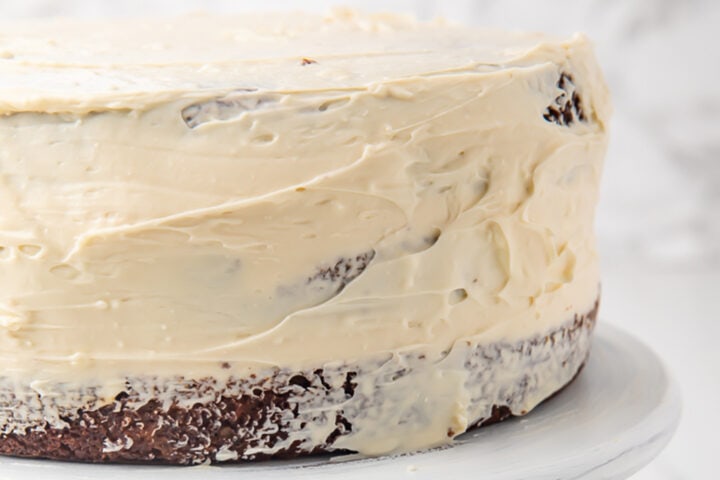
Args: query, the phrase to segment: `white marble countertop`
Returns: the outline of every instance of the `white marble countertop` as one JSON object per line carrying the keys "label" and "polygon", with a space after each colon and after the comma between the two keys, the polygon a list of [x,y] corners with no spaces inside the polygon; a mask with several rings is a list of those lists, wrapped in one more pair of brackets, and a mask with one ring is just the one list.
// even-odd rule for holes
{"label": "white marble countertop", "polygon": [[720,271],[699,272],[655,271],[643,266],[618,269],[605,268],[601,320],[619,326],[641,339],[662,357],[680,385],[683,397],[683,414],[677,433],[660,456],[643,470],[632,477],[633,480],[665,480],[717,478],[716,464],[712,445],[716,445],[717,429],[720,425],[720,411],[717,407],[717,399],[720,395],[720,377],[717,371],[720,366],[720,349],[716,346],[720,335],[720,306],[717,301],[720,284]]}
{"label": "white marble countertop", "polygon": [[684,398],[684,413],[678,432],[664,452],[632,480],[704,479],[717,477],[712,448],[720,422],[720,413],[715,403],[720,393],[720,350],[716,346],[720,336],[720,309],[716,298],[720,290],[720,86],[720,52],[718,34],[720,23],[720,2],[709,0],[573,0],[502,0],[304,0],[301,4],[291,0],[128,0],[121,2],[82,0],[29,0],[0,3],[0,19],[40,16],[138,16],[204,10],[232,11],[292,9],[324,10],[338,3],[373,10],[394,10],[414,13],[424,19],[439,15],[462,22],[503,28],[539,30],[563,34],[585,30],[594,41],[614,97],[615,112],[598,217],[598,237],[605,269],[601,320],[621,326],[645,341],[663,357],[680,382]]}

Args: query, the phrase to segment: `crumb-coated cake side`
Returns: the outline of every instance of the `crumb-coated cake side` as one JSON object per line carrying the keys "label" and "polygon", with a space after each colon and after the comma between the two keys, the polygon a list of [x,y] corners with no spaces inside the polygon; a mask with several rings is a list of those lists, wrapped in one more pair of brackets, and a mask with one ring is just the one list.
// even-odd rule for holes
{"label": "crumb-coated cake side", "polygon": [[[245,378],[160,378],[149,376],[125,379],[125,389],[106,405],[98,405],[94,391],[68,391],[65,397],[47,397],[27,386],[25,391],[0,381],[0,408],[9,412],[0,416],[0,432],[10,425],[35,425],[25,430],[19,428],[0,434],[0,452],[19,456],[96,462],[192,464],[294,457],[303,454],[352,451],[352,443],[342,441],[351,433],[382,439],[382,432],[373,431],[386,422],[407,423],[409,436],[419,430],[436,415],[424,394],[437,373],[462,372],[463,383],[456,386],[471,394],[465,400],[472,417],[450,423],[445,436],[452,438],[471,427],[494,423],[513,415],[524,415],[528,406],[555,393],[575,377],[589,353],[590,337],[596,319],[597,307],[549,333],[513,343],[458,344],[440,360],[412,354],[390,355],[356,364],[334,363],[303,371],[289,371],[276,368]],[[419,386],[413,393],[401,384],[409,379]],[[35,408],[12,408],[19,403]]]}
{"label": "crumb-coated cake side", "polygon": [[0,59],[0,322],[0,454],[98,462],[147,462],[181,464],[254,460],[343,450],[374,456],[444,445],[471,427],[526,413],[572,380],[588,355],[600,291],[593,223],[610,109],[607,90],[588,41],[581,35],[560,39],[538,34],[492,32],[390,15],[361,15],[342,10],[330,15],[193,16],[143,21],[44,21],[3,25],[2,50],[13,53]]}

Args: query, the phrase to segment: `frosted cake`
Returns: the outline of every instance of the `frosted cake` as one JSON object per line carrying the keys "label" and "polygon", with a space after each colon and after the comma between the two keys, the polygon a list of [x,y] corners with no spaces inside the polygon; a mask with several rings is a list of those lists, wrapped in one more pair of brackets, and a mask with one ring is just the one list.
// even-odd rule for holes
{"label": "frosted cake", "polygon": [[297,14],[224,16],[196,15],[171,19],[111,21],[51,20],[4,24],[0,45],[0,454],[96,462],[149,462],[187,464],[252,460],[342,451],[376,455],[441,446],[472,427],[527,413],[572,380],[586,360],[599,301],[599,274],[592,227],[610,108],[606,87],[588,42],[581,34],[565,39],[543,35],[479,30],[439,22],[421,23],[405,17],[338,12],[328,16]]}

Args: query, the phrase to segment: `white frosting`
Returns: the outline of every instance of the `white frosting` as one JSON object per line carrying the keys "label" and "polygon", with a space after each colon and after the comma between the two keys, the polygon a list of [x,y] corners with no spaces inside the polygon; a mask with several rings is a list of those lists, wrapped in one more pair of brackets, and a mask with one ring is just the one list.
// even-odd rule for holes
{"label": "white frosting", "polygon": [[[592,225],[610,110],[607,91],[585,37],[559,40],[539,35],[480,31],[437,23],[423,24],[393,16],[358,16],[344,11],[326,18],[305,15],[220,17],[197,15],[172,20],[98,24],[64,21],[3,26],[0,53],[0,204],[0,359],[4,373],[36,381],[105,379],[107,385],[121,385],[123,376],[143,373],[228,376],[220,363],[229,362],[235,376],[269,365],[293,368],[411,350],[438,354],[464,338],[478,343],[525,338],[557,326],[594,306],[599,280]],[[543,120],[544,110],[562,93],[556,85],[562,72],[571,74],[588,121],[562,126]],[[346,285],[318,271],[361,255],[348,267],[353,280]]]}

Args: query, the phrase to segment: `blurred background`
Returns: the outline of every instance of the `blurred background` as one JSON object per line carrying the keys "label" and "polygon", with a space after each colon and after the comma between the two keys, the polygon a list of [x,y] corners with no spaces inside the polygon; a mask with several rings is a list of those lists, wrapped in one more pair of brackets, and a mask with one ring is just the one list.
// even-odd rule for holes
{"label": "blurred background", "polygon": [[127,0],[122,2],[90,0],[0,0],[0,19],[58,16],[94,17],[178,14],[200,10],[230,12],[296,9],[324,12],[335,5],[346,5],[369,11],[400,11],[428,19],[440,16],[466,24],[567,34],[584,30],[593,40],[613,95],[615,110],[597,220],[598,237],[604,269],[602,320],[624,327],[653,347],[665,360],[682,387],[685,407],[679,431],[662,455],[632,479],[637,480],[718,478],[710,454],[720,420],[716,399],[720,396],[720,309],[716,298],[720,292],[720,29],[720,2],[712,0],[474,0],[305,0],[301,2],[274,0]]}

